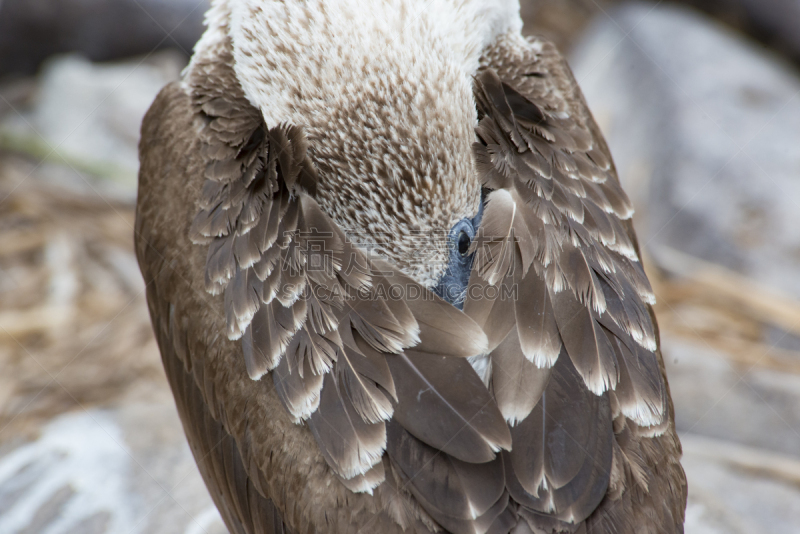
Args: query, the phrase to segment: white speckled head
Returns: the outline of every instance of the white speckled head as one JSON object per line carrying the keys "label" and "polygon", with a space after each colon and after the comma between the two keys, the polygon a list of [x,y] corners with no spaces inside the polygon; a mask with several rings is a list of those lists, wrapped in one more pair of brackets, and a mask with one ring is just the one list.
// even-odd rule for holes
{"label": "white speckled head", "polygon": [[471,89],[481,53],[498,35],[521,28],[518,0],[477,1],[473,0],[230,0],[215,2],[208,16],[209,29],[198,45],[196,55],[228,35],[232,38],[237,76],[250,102],[261,110],[268,126],[286,122],[303,126],[310,142],[310,155],[322,175],[317,197],[322,207],[344,227],[365,237],[393,262],[426,285],[433,285],[448,261],[445,242],[429,237],[431,233],[442,236],[460,219],[473,216],[478,210],[481,186],[473,165],[472,146],[477,115]]}

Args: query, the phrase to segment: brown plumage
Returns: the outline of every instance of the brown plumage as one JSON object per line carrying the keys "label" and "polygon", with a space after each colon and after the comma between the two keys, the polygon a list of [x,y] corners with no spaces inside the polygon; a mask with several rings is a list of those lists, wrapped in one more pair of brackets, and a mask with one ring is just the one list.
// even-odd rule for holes
{"label": "brown plumage", "polygon": [[[412,163],[410,169],[441,169],[435,180],[475,180],[486,197],[480,229],[470,249],[475,258],[463,312],[430,291],[434,281],[413,269],[408,240],[393,249],[369,232],[407,227],[392,220],[393,214],[347,215],[347,197],[357,206],[377,205],[395,190],[340,190],[340,206],[331,206],[332,193],[353,178],[328,178],[346,166],[314,148],[325,144],[298,124],[268,124],[246,92],[234,66],[235,42],[224,36],[197,54],[183,84],[166,86],[143,121],[136,243],[155,332],[184,427],[202,475],[231,532],[473,532],[477,533],[578,532],[682,532],[686,485],[651,304],[654,298],[641,265],[630,218],[632,208],[618,182],[608,151],[563,60],[547,41],[524,40],[512,30],[482,50],[474,81],[473,178],[447,175],[459,165]],[[472,205],[453,184],[424,191],[409,220],[448,229]],[[424,241],[423,255],[440,257],[448,245]],[[361,160],[350,166],[355,172],[371,165]],[[349,239],[355,229],[363,241]]]}

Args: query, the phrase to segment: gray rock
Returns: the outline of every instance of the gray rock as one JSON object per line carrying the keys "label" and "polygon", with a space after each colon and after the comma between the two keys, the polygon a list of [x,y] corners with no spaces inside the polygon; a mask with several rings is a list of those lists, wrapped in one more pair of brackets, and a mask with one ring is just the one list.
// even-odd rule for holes
{"label": "gray rock", "polygon": [[[6,114],[0,124],[0,136],[5,144],[61,166],[61,173],[44,172],[42,176],[58,176],[59,183],[68,187],[71,182],[77,188],[89,186],[104,195],[134,199],[138,166],[138,140],[142,118],[157,94],[164,85],[177,78],[185,63],[182,55],[173,51],[162,51],[147,58],[114,63],[93,63],[80,56],[74,55],[55,57],[46,64],[37,80],[37,89],[28,109],[16,109]],[[109,189],[106,184],[93,183],[92,177],[106,178],[114,186]]]}
{"label": "gray rock", "polygon": [[689,500],[687,508],[685,530],[687,534],[742,534],[776,532],[795,532],[800,522],[800,509],[797,505],[800,495],[798,488],[800,463],[795,459],[772,454],[766,455],[761,451],[689,434],[682,434],[682,441],[684,452],[682,463],[689,479]]}
{"label": "gray rock", "polygon": [[701,339],[689,340],[666,336],[662,340],[662,348],[667,368],[676,415],[676,426],[680,432],[692,433],[743,444],[750,447],[780,453],[800,459],[800,379],[796,374],[755,366],[751,368],[733,364],[726,354],[703,343]]}
{"label": "gray rock", "polygon": [[203,15],[208,6],[208,0],[3,0],[0,4],[0,76],[12,73],[32,74],[48,56],[59,53],[78,52],[94,61],[105,61],[118,58],[149,53],[157,49],[168,47],[177,48],[184,51],[187,57],[202,31]]}
{"label": "gray rock", "polygon": [[800,141],[800,79],[788,66],[695,13],[675,7],[632,4],[612,11],[609,17],[601,16],[574,53],[572,65],[588,101],[606,135],[623,182],[638,208],[637,224],[642,245],[656,255],[662,245],[726,266],[788,296],[800,297],[800,277],[796,276],[800,262]]}
{"label": "gray rock", "polygon": [[702,9],[745,30],[750,34],[762,41],[789,55],[796,60],[800,60],[800,3],[796,0],[681,0],[684,2]]}
{"label": "gray rock", "polygon": [[226,530],[200,476],[188,447],[171,398],[166,394],[159,403],[133,404],[112,410],[93,409],[61,415],[46,425],[36,441],[22,444],[0,454],[0,532],[64,534],[141,533],[157,532],[167,534],[225,534]]}

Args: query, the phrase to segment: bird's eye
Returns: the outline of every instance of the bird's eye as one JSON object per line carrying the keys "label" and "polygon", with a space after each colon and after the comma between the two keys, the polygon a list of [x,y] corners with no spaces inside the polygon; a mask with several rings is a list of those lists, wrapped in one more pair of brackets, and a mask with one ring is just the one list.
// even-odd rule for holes
{"label": "bird's eye", "polygon": [[471,241],[469,235],[465,231],[461,231],[458,237],[458,243],[457,241],[458,250],[461,256],[466,256],[469,249]]}

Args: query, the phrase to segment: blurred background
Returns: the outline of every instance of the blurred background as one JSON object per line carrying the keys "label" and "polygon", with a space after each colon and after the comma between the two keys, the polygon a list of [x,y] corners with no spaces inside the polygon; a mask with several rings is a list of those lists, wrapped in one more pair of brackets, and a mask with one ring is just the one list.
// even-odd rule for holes
{"label": "blurred background", "polygon": [[[179,76],[202,29],[203,0],[0,0],[0,533],[119,533],[220,534],[224,531],[185,442],[151,331],[132,243],[139,122],[161,86]],[[566,54],[612,150],[622,182],[636,204],[636,226],[658,302],[656,306],[690,487],[686,527],[688,534],[800,532],[800,128],[800,0],[698,0],[629,3],[609,0],[522,0],[527,32],[547,35]]]}

